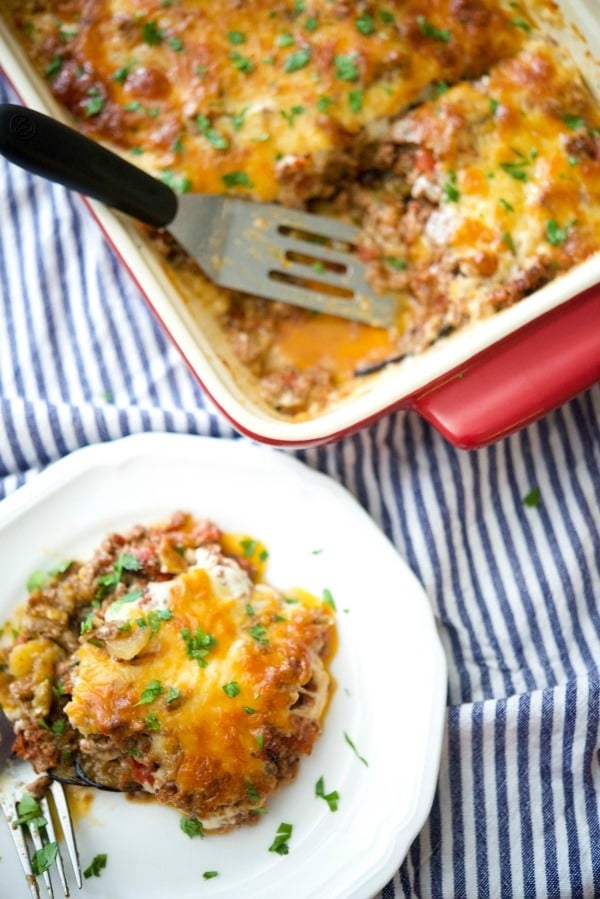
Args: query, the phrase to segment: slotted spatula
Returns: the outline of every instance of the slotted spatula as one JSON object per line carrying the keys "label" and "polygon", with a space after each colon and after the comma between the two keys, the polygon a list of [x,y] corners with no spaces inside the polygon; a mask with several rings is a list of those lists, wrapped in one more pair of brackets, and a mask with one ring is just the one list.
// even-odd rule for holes
{"label": "slotted spatula", "polygon": [[0,104],[0,154],[29,171],[97,200],[156,228],[166,228],[198,263],[209,279],[221,286],[374,325],[387,326],[394,321],[395,299],[376,294],[365,280],[364,267],[353,251],[359,229],[339,221],[270,204],[261,204],[225,196],[175,193],[171,188],[75,130],[38,112],[13,104]]}

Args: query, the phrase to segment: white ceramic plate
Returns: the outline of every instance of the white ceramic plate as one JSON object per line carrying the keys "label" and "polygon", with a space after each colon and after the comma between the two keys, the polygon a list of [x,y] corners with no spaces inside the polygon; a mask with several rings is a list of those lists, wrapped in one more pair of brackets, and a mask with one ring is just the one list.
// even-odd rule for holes
{"label": "white ceramic plate", "polygon": [[[225,530],[243,531],[263,540],[269,549],[268,579],[282,589],[300,585],[318,595],[329,588],[338,608],[339,648],[332,669],[338,685],[327,716],[324,733],[309,758],[303,760],[297,782],[281,790],[257,824],[226,835],[190,839],[179,829],[179,813],[152,803],[133,803],[121,795],[94,793],[92,805],[76,824],[83,868],[99,853],[108,853],[108,863],[100,878],[85,879],[83,895],[105,899],[225,897],[251,899],[366,899],[381,889],[397,869],[429,812],[437,779],[446,690],[445,662],[428,601],[417,580],[367,514],[342,487],[280,451],[256,447],[248,442],[163,434],[147,434],[86,448],[58,462],[0,504],[1,620],[25,597],[25,579],[35,570],[52,568],[58,561],[89,553],[106,533],[140,522],[150,523],[179,508],[210,517]],[[0,889],[3,899],[29,896],[7,829],[0,823]],[[267,851],[281,821],[294,825],[287,857]],[[326,791],[340,792],[339,810],[333,813],[315,793],[315,783],[323,776]],[[218,871],[217,878],[203,879],[205,871]]]}

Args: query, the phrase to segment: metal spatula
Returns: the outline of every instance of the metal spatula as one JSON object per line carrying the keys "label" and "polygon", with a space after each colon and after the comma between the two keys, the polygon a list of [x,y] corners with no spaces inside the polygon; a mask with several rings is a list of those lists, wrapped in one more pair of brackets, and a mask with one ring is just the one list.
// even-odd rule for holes
{"label": "metal spatula", "polygon": [[270,204],[258,204],[230,197],[193,194],[176,194],[171,188],[80,133],[40,113],[16,105],[0,104],[0,153],[14,163],[127,214],[153,227],[166,228],[197,262],[208,277],[221,286],[375,325],[390,326],[395,316],[395,299],[376,294],[365,280],[364,267],[352,252],[359,230],[343,222]]}

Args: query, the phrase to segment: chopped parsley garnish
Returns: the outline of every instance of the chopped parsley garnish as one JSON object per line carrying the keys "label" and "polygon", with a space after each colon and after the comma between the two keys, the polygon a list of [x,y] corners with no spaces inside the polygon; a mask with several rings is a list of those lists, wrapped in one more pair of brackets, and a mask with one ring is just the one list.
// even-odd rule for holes
{"label": "chopped parsley garnish", "polygon": [[396,257],[390,256],[392,257],[385,257],[385,262],[389,267],[394,269],[398,271],[403,271],[407,269],[407,262],[403,259]]}
{"label": "chopped parsley garnish", "polygon": [[142,35],[143,41],[149,45],[158,45],[164,40],[164,33],[160,28],[156,21],[152,20],[143,24],[142,29]]}
{"label": "chopped parsley garnish", "polygon": [[228,32],[227,37],[229,42],[234,45],[238,45],[242,44],[246,42],[246,37],[244,33],[236,30]]}
{"label": "chopped parsley garnish", "polygon": [[374,18],[370,15],[366,14],[362,14],[356,18],[355,23],[357,30],[362,34],[366,36],[373,34],[376,29]]}
{"label": "chopped parsley garnish", "polygon": [[260,799],[260,795],[258,791],[254,785],[250,782],[246,782],[246,791],[249,798],[253,801],[257,801]]}
{"label": "chopped parsley garnish", "polygon": [[61,71],[63,62],[62,57],[57,54],[55,54],[52,59],[47,65],[45,69],[45,73],[48,77],[52,79],[56,77]]}
{"label": "chopped parsley garnish", "polygon": [[252,188],[254,185],[247,173],[242,171],[235,171],[233,172],[225,173],[222,177],[223,184],[227,187],[241,186],[243,187]]}
{"label": "chopped parsley garnish", "polygon": [[34,875],[38,876],[49,870],[56,858],[58,853],[58,846],[57,842],[49,842],[36,850],[31,860],[31,865]]}
{"label": "chopped parsley garnish", "polygon": [[160,180],[168,186],[174,191],[181,194],[189,192],[191,188],[191,181],[186,175],[178,175],[170,169],[167,169],[160,173]]}
{"label": "chopped parsley garnish", "polygon": [[144,591],[141,589],[135,589],[120,597],[113,602],[110,607],[112,611],[117,611],[123,607],[126,604],[134,603],[143,595]]}
{"label": "chopped parsley garnish", "polygon": [[256,714],[256,709],[252,707],[248,706],[242,706],[243,709],[245,713],[251,715]]}
{"label": "chopped parsley garnish", "polygon": [[85,112],[88,117],[93,117],[99,114],[103,109],[105,104],[105,100],[98,87],[91,87],[87,92],[88,99],[83,103]]}
{"label": "chopped parsley garnish", "polygon": [[348,100],[350,108],[353,113],[359,113],[362,109],[363,105],[364,91],[358,89],[348,91]]}
{"label": "chopped parsley garnish", "polygon": [[449,90],[449,86],[446,81],[442,81],[436,83],[432,85],[431,91],[434,98],[438,98],[444,94]]}
{"label": "chopped parsley garnish", "polygon": [[90,611],[80,625],[80,634],[82,635],[90,632],[93,628],[94,611]]}
{"label": "chopped parsley garnish", "polygon": [[231,115],[231,122],[233,130],[236,132],[240,130],[244,123],[245,114],[246,114],[248,107],[245,107],[237,113]]}
{"label": "chopped parsley garnish", "polygon": [[159,629],[161,622],[171,620],[173,617],[173,612],[168,609],[159,609],[157,610],[151,610],[146,617],[147,624],[150,626],[152,633],[157,633]]}
{"label": "chopped parsley garnish", "polygon": [[325,793],[324,782],[324,778],[320,777],[315,786],[315,795],[325,800],[327,803],[331,811],[334,812],[338,810],[339,794],[337,791],[332,791],[328,793]]}
{"label": "chopped parsley garnish", "polygon": [[359,75],[359,71],[356,62],[356,54],[339,54],[334,56],[334,61],[336,76],[339,80],[348,81],[354,81],[358,79]]}
{"label": "chopped parsley garnish", "polygon": [[66,718],[59,718],[50,725],[49,725],[42,719],[38,720],[38,724],[45,729],[50,731],[56,735],[60,736],[64,733],[64,729],[66,724]]}
{"label": "chopped parsley garnish", "polygon": [[520,161],[508,162],[501,162],[500,167],[506,174],[510,175],[513,179],[525,182],[528,180],[528,174],[523,167],[529,164],[525,159]]}
{"label": "chopped parsley garnish", "polygon": [[[36,799],[26,792],[16,806],[18,817],[14,823],[27,825],[30,831],[38,832],[48,824]],[[40,848],[36,850],[31,860],[32,871],[37,876],[48,870],[55,861],[58,851],[58,845],[55,841],[47,843]]]}
{"label": "chopped parsley garnish", "polygon": [[269,641],[266,635],[267,633],[266,628],[261,625],[254,625],[249,631],[250,635],[258,642],[266,645]]}
{"label": "chopped parsley garnish", "polygon": [[360,755],[354,743],[346,732],[344,732],[344,737],[346,742],[350,747],[359,760],[368,768],[368,763],[365,758]]}
{"label": "chopped parsley garnish", "polygon": [[515,27],[517,27],[527,32],[531,30],[531,25],[525,20],[521,18],[516,18],[511,20],[510,24]]}
{"label": "chopped parsley garnish", "polygon": [[175,687],[171,687],[168,692],[166,697],[166,701],[168,705],[172,703],[180,697],[180,693],[179,689]]}
{"label": "chopped parsley garnish", "polygon": [[208,870],[210,871],[205,871],[202,876],[206,880],[212,879],[218,876],[219,872],[215,870]]}
{"label": "chopped parsley garnish", "polygon": [[229,697],[233,698],[238,695],[242,691],[239,685],[235,680],[223,685],[223,690]]}
{"label": "chopped parsley garnish", "polygon": [[98,583],[97,595],[101,598],[116,586],[120,582],[125,571],[138,571],[142,569],[142,564],[133,554],[127,553],[122,553],[114,564],[112,572],[99,578]]}
{"label": "chopped parsley garnish", "polygon": [[584,119],[579,116],[572,114],[568,114],[563,115],[563,120],[568,127],[573,130],[584,128],[586,124]]}
{"label": "chopped parsley garnish", "polygon": [[301,114],[305,111],[305,107],[301,105],[296,105],[288,110],[280,110],[280,114],[287,122],[290,127],[293,127],[295,122],[296,117]]}
{"label": "chopped parsley garnish", "polygon": [[443,191],[446,201],[451,202],[458,202],[460,198],[460,193],[457,187],[457,175],[455,171],[450,171],[448,175],[448,179],[443,187]]}
{"label": "chopped parsley garnish", "polygon": [[284,66],[284,73],[292,73],[301,69],[307,66],[311,59],[311,52],[309,48],[302,48],[291,54],[286,60]]}
{"label": "chopped parsley garnish", "polygon": [[326,95],[321,95],[317,100],[316,104],[317,108],[320,112],[327,113],[330,107],[334,102],[332,98]]}
{"label": "chopped parsley garnish", "polygon": [[451,41],[451,32],[447,29],[440,29],[428,21],[424,16],[421,15],[417,17],[417,23],[421,34],[426,37],[447,43]]}
{"label": "chopped parsley garnish", "polygon": [[188,837],[192,838],[198,836],[202,838],[204,837],[204,829],[201,821],[194,817],[180,817],[180,828]]}
{"label": "chopped parsley garnish", "polygon": [[244,539],[240,540],[240,546],[242,547],[244,556],[249,559],[251,559],[256,551],[257,547],[257,541],[253,539],[249,538]]}
{"label": "chopped parsley garnish", "polygon": [[141,696],[136,705],[148,704],[156,700],[160,695],[164,694],[165,689],[160,680],[152,679],[147,685],[142,692]]}
{"label": "chopped parsley garnish", "polygon": [[498,202],[502,207],[505,211],[513,212],[514,211],[514,207],[507,201],[503,198],[500,198]]}
{"label": "chopped parsley garnish", "polygon": [[229,58],[236,69],[244,74],[249,74],[254,70],[255,66],[253,61],[248,57],[236,51],[229,52]]}
{"label": "chopped parsley garnish", "polygon": [[227,138],[212,128],[209,118],[203,114],[199,114],[196,119],[196,123],[199,131],[209,142],[215,149],[224,150],[229,147],[229,142]]}
{"label": "chopped parsley garnish", "polygon": [[123,85],[134,67],[135,63],[133,61],[129,63],[120,67],[112,74],[111,79]]}
{"label": "chopped parsley garnish", "polygon": [[43,827],[45,827],[47,823],[42,811],[41,807],[36,799],[30,793],[24,793],[22,797],[17,804],[17,811],[18,817],[13,823],[17,825],[25,824],[36,831]]}
{"label": "chopped parsley garnish", "polygon": [[286,32],[276,37],[275,42],[276,46],[282,48],[288,48],[294,45],[295,41],[293,36],[290,32]]}
{"label": "chopped parsley garnish", "polygon": [[194,634],[188,627],[184,629],[180,632],[186,646],[186,650],[188,658],[197,660],[200,667],[206,667],[206,657],[212,648],[213,649],[217,642],[215,637],[205,632],[198,626]]}
{"label": "chopped parsley garnish", "polygon": [[37,589],[41,589],[48,585],[49,581],[58,575],[66,572],[72,564],[72,560],[66,560],[53,568],[47,572],[38,570],[32,573],[27,579],[26,586],[29,593]]}
{"label": "chopped parsley garnish", "polygon": [[100,877],[102,870],[106,868],[107,862],[107,853],[100,853],[95,856],[89,866],[83,872],[85,878],[88,879],[92,877]]}
{"label": "chopped parsley garnish", "polygon": [[561,228],[554,219],[547,221],[545,231],[546,229],[546,237],[549,243],[554,246],[557,246],[563,243],[567,240],[568,235],[571,225]]}
{"label": "chopped parsley garnish", "polygon": [[293,825],[283,822],[279,826],[273,842],[269,848],[269,851],[282,855],[287,855],[289,852],[289,848],[288,843],[292,835]]}
{"label": "chopped parsley garnish", "polygon": [[529,507],[536,507],[540,505],[541,501],[541,496],[539,488],[535,485],[523,498],[523,504]]}
{"label": "chopped parsley garnish", "polygon": [[327,605],[334,611],[336,611],[336,606],[332,592],[326,587],[323,591],[323,602]]}
{"label": "chopped parsley garnish", "polygon": [[183,43],[181,39],[177,37],[172,37],[167,42],[169,47],[176,52],[183,52]]}

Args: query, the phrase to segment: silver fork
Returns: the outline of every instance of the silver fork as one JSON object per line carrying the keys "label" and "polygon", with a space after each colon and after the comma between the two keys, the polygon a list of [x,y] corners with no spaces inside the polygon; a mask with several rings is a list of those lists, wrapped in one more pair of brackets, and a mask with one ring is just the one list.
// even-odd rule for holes
{"label": "silver fork", "polygon": [[[52,779],[47,795],[37,801],[43,821],[20,824],[18,807],[24,797],[32,796],[27,787],[38,778],[29,764],[12,755],[14,734],[6,716],[0,708],[0,804],[10,830],[32,897],[40,899],[39,883],[33,862],[36,853],[46,851],[44,847],[56,845],[57,849],[55,864],[65,897],[71,896],[55,828],[53,810],[60,825],[63,840],[67,850],[78,887],[81,890],[82,882],[80,866],[70,813],[62,784]],[[45,870],[40,874],[50,899],[54,897],[50,870]]]}

